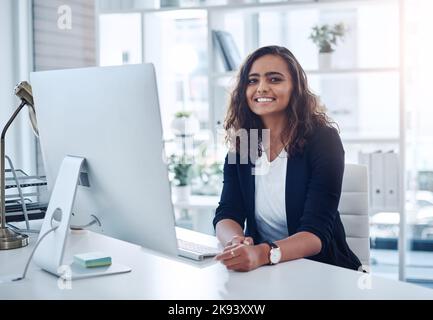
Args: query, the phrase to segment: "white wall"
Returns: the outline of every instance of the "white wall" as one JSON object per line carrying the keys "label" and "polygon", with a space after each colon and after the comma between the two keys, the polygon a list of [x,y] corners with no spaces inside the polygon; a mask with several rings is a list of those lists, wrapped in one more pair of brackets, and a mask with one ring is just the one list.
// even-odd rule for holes
{"label": "white wall", "polygon": [[[19,103],[13,93],[13,88],[19,81],[28,79],[32,59],[30,43],[31,17],[30,13],[31,4],[31,0],[2,0],[0,3],[0,75],[0,129],[2,130]],[[17,168],[21,168],[31,174],[35,173],[35,141],[28,124],[28,117],[27,110],[23,110],[9,129],[6,135],[6,153],[12,160]]]}

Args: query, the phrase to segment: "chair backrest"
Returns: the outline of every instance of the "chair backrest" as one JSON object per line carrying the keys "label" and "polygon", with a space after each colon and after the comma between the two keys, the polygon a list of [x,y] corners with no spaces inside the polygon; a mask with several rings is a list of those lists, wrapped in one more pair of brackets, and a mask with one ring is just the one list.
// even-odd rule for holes
{"label": "chair backrest", "polygon": [[363,265],[369,265],[370,255],[369,225],[368,200],[368,176],[367,167],[363,165],[351,164],[346,164],[343,177],[342,192],[338,209],[339,210],[342,222],[345,229],[347,242],[350,248],[360,260]]}

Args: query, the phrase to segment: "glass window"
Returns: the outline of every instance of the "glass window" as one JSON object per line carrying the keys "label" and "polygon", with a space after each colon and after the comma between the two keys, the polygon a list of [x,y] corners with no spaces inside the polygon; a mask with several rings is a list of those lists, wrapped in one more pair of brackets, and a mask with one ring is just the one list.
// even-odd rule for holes
{"label": "glass window", "polygon": [[131,14],[104,14],[99,16],[99,64],[102,66],[109,66],[127,64],[142,63],[142,48],[141,15],[136,13]]}
{"label": "glass window", "polygon": [[183,111],[191,111],[200,123],[200,131],[197,136],[205,137],[209,126],[208,81],[207,26],[206,11],[200,10],[183,10],[157,13],[145,15],[144,31],[145,35],[145,62],[153,62],[156,68],[160,98],[161,112],[165,139],[173,138],[173,133],[170,126],[176,112]]}
{"label": "glass window", "polygon": [[433,72],[433,64],[431,58],[433,54],[433,46],[428,40],[430,32],[433,28],[433,23],[430,13],[433,9],[433,3],[423,0],[408,1],[405,12],[406,26],[405,64],[407,72],[406,82],[407,130],[406,152],[407,178],[407,191],[408,208],[406,215],[407,228],[406,239],[408,243],[406,257],[406,277],[412,281],[433,281],[433,151],[432,147],[433,135],[433,110],[429,103],[433,98],[433,93],[431,89],[431,76]]}

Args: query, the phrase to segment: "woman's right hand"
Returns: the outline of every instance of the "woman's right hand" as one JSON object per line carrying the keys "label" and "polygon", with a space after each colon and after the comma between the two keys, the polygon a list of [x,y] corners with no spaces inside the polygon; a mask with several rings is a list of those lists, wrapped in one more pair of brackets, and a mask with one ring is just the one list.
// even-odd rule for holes
{"label": "woman's right hand", "polygon": [[226,247],[233,245],[237,245],[241,244],[248,245],[254,245],[254,242],[252,237],[248,237],[236,235],[237,236],[233,236],[231,240],[226,243],[225,246]]}

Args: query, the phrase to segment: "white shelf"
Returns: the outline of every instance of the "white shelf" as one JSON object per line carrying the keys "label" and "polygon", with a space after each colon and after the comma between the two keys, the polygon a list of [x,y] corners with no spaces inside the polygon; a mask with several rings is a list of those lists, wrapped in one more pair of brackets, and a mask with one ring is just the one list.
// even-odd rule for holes
{"label": "white shelf", "polygon": [[178,201],[173,196],[173,204],[176,209],[180,209],[205,210],[215,210],[221,197],[217,196],[191,195],[189,199],[190,200]]}
{"label": "white shelf", "polygon": [[[343,69],[334,68],[336,69],[310,70],[304,70],[309,75],[345,74],[350,74],[373,73],[397,73],[400,71],[398,67],[388,67],[386,68],[347,68]],[[227,72],[218,72],[212,74],[212,78],[216,79],[221,78],[233,78],[237,75],[237,71],[229,71]]]}
{"label": "white shelf", "polygon": [[236,77],[237,73],[237,71],[229,71],[225,72],[220,72],[214,73],[210,76],[215,79],[222,78],[232,78]]}
{"label": "white shelf", "polygon": [[343,143],[358,144],[398,144],[400,140],[399,139],[398,137],[346,137],[342,136],[341,138]]}
{"label": "white shelf", "polygon": [[315,7],[325,7],[331,5],[338,5],[344,8],[350,8],[355,4],[384,3],[392,3],[399,0],[284,0],[277,0],[270,2],[247,2],[214,4],[190,5],[155,7],[132,5],[129,7],[126,5],[115,6],[108,8],[101,5],[98,9],[100,14],[125,13],[150,13],[165,12],[189,10],[227,11],[240,10],[244,10],[261,11],[266,9],[277,10],[280,8],[290,6]]}
{"label": "white shelf", "polygon": [[305,70],[306,73],[310,75],[316,75],[337,74],[351,74],[372,73],[393,73],[391,72],[397,73],[400,71],[399,68],[395,67],[391,67],[389,68],[361,68],[335,69],[313,70]]}

